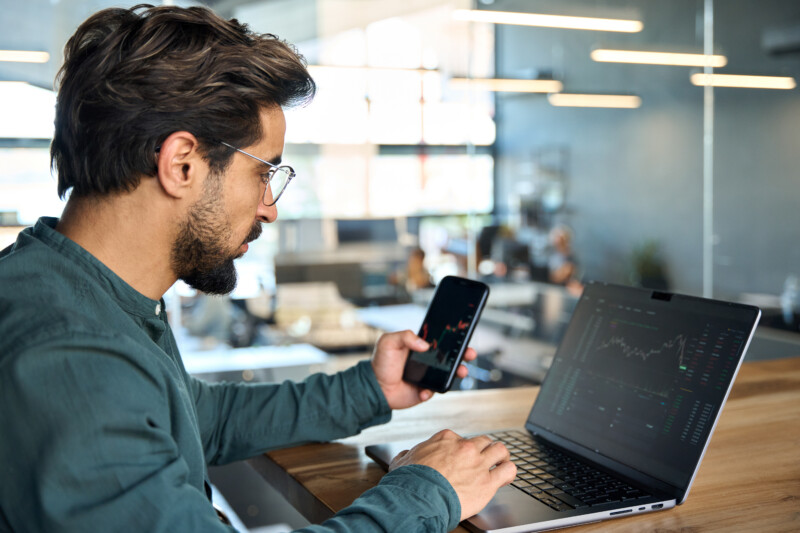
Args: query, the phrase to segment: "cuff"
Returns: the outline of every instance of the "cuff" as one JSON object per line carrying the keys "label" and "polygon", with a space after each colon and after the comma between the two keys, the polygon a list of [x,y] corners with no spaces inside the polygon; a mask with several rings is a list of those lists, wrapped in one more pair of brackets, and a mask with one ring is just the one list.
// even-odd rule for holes
{"label": "cuff", "polygon": [[359,424],[358,431],[372,426],[386,423],[391,420],[392,412],[378,383],[370,361],[360,361],[356,366],[344,372],[345,385],[348,392],[348,398],[352,403],[351,408],[357,413]]}
{"label": "cuff", "polygon": [[379,486],[391,486],[399,488],[411,493],[416,497],[424,514],[442,517],[447,524],[446,531],[451,531],[457,527],[460,521],[461,507],[457,494],[448,480],[433,468],[423,465],[406,465],[398,468],[388,473],[381,479]]}

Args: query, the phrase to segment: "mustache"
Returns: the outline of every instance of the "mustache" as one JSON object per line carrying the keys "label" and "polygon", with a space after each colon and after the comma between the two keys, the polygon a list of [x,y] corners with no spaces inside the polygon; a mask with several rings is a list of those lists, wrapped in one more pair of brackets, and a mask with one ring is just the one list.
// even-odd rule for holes
{"label": "mustache", "polygon": [[242,244],[246,244],[255,240],[261,235],[262,231],[262,225],[260,222],[256,222],[246,238]]}

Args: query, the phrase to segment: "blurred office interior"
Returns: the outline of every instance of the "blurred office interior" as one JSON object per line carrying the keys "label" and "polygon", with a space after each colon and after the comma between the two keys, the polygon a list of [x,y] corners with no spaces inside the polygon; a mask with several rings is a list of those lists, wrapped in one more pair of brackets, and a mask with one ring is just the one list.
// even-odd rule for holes
{"label": "blurred office interior", "polygon": [[[238,263],[239,283],[231,297],[208,298],[179,283],[164,296],[188,369],[207,378],[253,381],[299,379],[315,371],[334,371],[367,356],[382,330],[418,328],[433,287],[444,275],[455,274],[488,281],[493,291],[473,343],[481,356],[460,388],[511,386],[541,382],[584,280],[599,280],[756,304],[765,312],[747,358],[760,359],[800,354],[800,151],[796,145],[800,135],[800,3],[793,0],[403,0],[209,0],[163,2],[180,6],[203,5],[296,44],[319,86],[313,104],[289,111],[284,158],[298,173],[278,205],[279,217]],[[102,0],[3,1],[0,51],[0,249],[43,215],[58,216],[62,208],[48,162],[54,103],[53,81],[61,62],[63,45],[81,21],[99,9],[137,3]],[[249,527],[264,526],[262,507],[235,493],[230,499]],[[221,477],[218,484],[241,487],[242,478]],[[298,525],[289,510],[284,523]]]}

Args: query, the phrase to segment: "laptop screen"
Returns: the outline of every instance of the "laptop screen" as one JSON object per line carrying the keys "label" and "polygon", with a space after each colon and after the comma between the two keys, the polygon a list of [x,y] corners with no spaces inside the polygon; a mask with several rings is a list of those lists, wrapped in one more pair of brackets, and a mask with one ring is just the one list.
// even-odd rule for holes
{"label": "laptop screen", "polygon": [[677,487],[688,487],[759,315],[758,309],[753,307],[611,285],[589,284],[579,302],[529,417],[529,422],[596,452]]}

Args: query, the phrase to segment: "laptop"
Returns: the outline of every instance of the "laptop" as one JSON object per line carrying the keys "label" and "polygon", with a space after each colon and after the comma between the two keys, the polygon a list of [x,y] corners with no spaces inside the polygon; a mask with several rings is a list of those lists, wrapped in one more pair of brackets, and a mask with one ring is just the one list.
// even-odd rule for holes
{"label": "laptop", "polygon": [[[685,501],[761,314],[757,307],[702,298],[595,282],[586,285],[524,427],[490,434],[495,439],[505,441],[519,470],[515,482],[500,489],[485,509],[463,524],[473,531],[513,533],[545,530],[672,508]],[[386,468],[396,454],[415,445],[415,441],[366,447],[367,455]]]}

